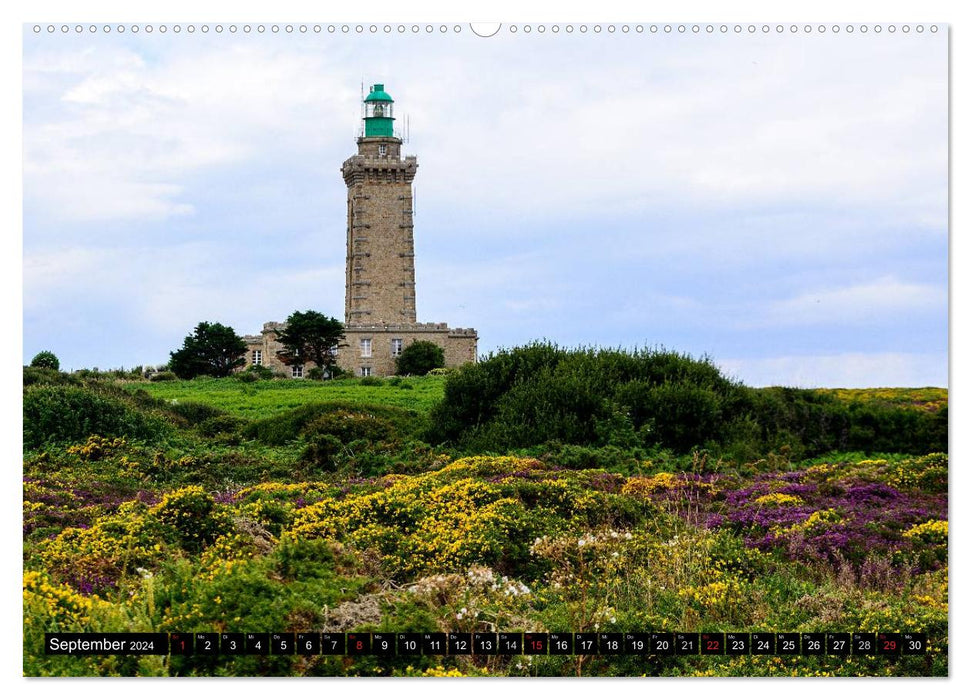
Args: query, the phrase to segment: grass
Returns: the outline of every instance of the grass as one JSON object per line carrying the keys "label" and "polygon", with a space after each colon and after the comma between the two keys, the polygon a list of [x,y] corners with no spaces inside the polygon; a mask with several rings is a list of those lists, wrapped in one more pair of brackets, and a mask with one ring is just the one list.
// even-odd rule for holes
{"label": "grass", "polygon": [[418,411],[424,414],[442,398],[445,378],[440,376],[382,380],[377,383],[362,384],[360,379],[345,379],[321,382],[306,380],[269,380],[245,383],[232,378],[163,382],[134,382],[125,385],[132,390],[143,389],[154,397],[169,401],[206,403],[245,419],[258,419],[273,416],[310,403],[341,401],[357,403],[379,404]]}
{"label": "grass", "polygon": [[[126,382],[122,385],[131,390],[143,389],[154,397],[170,401],[206,403],[243,418],[254,419],[269,417],[310,403],[334,401],[379,404],[426,412],[443,397],[445,376],[429,376],[380,380],[373,384],[362,384],[360,379],[343,379],[326,382],[281,380],[269,380],[245,383],[232,378],[218,379],[210,378],[168,382]],[[819,389],[820,393],[831,395],[847,402],[875,403],[900,407],[908,406],[936,410],[948,404],[948,389],[933,387],[919,388]]]}

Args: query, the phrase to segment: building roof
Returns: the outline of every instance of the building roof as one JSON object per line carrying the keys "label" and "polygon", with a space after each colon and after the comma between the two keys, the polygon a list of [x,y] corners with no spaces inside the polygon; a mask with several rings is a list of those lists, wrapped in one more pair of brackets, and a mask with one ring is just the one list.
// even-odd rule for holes
{"label": "building roof", "polygon": [[384,84],[374,84],[371,88],[369,95],[365,98],[365,102],[393,102],[393,100],[389,94],[384,91]]}

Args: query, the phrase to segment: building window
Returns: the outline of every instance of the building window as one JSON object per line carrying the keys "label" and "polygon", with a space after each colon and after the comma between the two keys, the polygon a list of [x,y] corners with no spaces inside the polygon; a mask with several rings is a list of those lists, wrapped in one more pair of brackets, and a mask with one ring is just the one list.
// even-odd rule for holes
{"label": "building window", "polygon": [[367,377],[371,376],[371,374],[372,368],[370,367],[364,366],[366,367],[361,367],[361,377]]}
{"label": "building window", "polygon": [[302,365],[291,365],[291,378],[303,378],[303,369],[304,369]]}
{"label": "building window", "polygon": [[380,144],[378,147],[378,152],[379,156],[386,156],[387,154],[387,146],[384,144]]}
{"label": "building window", "polygon": [[252,350],[252,360],[251,364],[255,366],[259,366],[263,364],[262,361],[262,350]]}
{"label": "building window", "polygon": [[372,357],[371,339],[361,339],[360,342],[361,353],[361,357]]}
{"label": "building window", "polygon": [[396,357],[400,356],[402,351],[403,345],[402,339],[396,338],[391,339],[391,356]]}

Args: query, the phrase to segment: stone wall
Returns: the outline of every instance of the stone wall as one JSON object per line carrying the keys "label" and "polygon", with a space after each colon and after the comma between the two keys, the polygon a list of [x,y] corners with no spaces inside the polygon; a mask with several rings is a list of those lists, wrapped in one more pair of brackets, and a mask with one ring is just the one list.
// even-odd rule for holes
{"label": "stone wall", "polygon": [[[417,341],[431,341],[444,349],[446,367],[456,367],[477,360],[477,333],[472,329],[449,329],[446,324],[407,324],[395,326],[348,326],[345,330],[345,339],[339,348],[338,363],[341,368],[358,376],[362,376],[364,368],[369,368],[372,376],[390,376],[395,374],[395,356],[393,352],[393,341],[400,340],[402,349]],[[370,356],[364,356],[362,340],[370,340]]]}
{"label": "stone wall", "polygon": [[[344,339],[338,346],[337,363],[342,369],[355,376],[391,376],[395,374],[394,341],[400,341],[401,350],[419,340],[433,342],[444,349],[446,367],[457,367],[476,360],[478,335],[474,329],[449,328],[445,323],[426,323],[371,326],[346,326]],[[299,371],[281,362],[276,354],[284,348],[277,340],[275,331],[283,328],[284,324],[268,321],[260,335],[243,336],[247,344],[246,365],[240,370],[244,370],[253,364],[254,350],[258,352],[262,365],[293,378],[304,378],[314,363],[309,361]],[[365,354],[368,347],[361,341],[369,341],[369,354]]]}

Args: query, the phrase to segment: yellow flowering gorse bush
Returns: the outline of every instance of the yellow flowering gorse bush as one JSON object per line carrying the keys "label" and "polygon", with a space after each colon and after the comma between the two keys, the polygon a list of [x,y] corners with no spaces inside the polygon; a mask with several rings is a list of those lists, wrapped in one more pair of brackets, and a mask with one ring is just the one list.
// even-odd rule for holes
{"label": "yellow flowering gorse bush", "polygon": [[779,507],[800,505],[804,502],[800,497],[793,495],[778,493],[771,493],[756,498],[753,503],[768,507]]}
{"label": "yellow flowering gorse bush", "polygon": [[948,539],[948,521],[942,520],[932,520],[913,526],[901,534],[906,539],[919,540],[928,543],[945,543]]}
{"label": "yellow flowering gorse bush", "polygon": [[[300,537],[326,537],[348,542],[361,550],[378,550],[386,567],[403,575],[414,575],[424,569],[452,570],[473,562],[494,560],[500,556],[512,530],[525,514],[522,504],[514,498],[503,497],[499,486],[462,475],[478,465],[470,460],[460,460],[448,467],[428,474],[392,480],[384,490],[360,495],[350,494],[342,499],[328,497],[296,511],[290,533]],[[499,473],[518,470],[536,463],[532,460],[493,460],[483,458],[485,470]]]}

